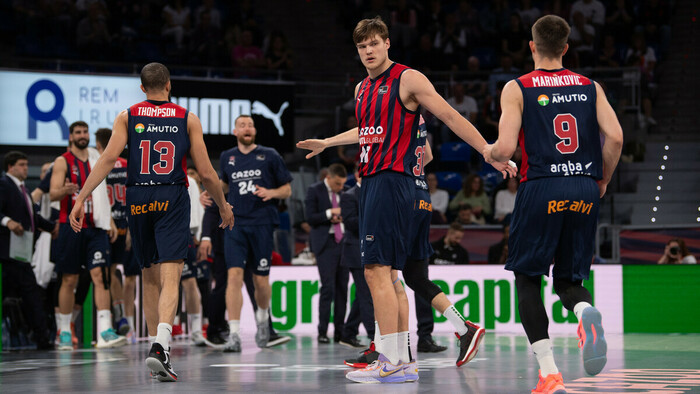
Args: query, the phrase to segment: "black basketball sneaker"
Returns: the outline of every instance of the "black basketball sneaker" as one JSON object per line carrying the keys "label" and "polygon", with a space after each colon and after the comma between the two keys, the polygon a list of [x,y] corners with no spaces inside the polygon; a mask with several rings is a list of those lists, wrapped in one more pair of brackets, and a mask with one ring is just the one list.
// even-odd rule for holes
{"label": "black basketball sneaker", "polygon": [[164,382],[173,382],[177,381],[177,375],[172,368],[169,353],[169,351],[165,351],[162,346],[157,342],[152,345],[148,356],[146,359],[146,364],[159,381]]}
{"label": "black basketball sneaker", "polygon": [[379,353],[375,350],[375,346],[373,341],[372,341],[369,348],[365,350],[360,354],[358,358],[354,359],[348,359],[344,361],[345,365],[355,368],[364,368],[379,358]]}
{"label": "black basketball sneaker", "polygon": [[473,359],[476,355],[485,333],[486,330],[466,320],[465,324],[467,327],[467,333],[461,336],[456,332],[455,334],[459,340],[460,353],[456,365],[459,367]]}

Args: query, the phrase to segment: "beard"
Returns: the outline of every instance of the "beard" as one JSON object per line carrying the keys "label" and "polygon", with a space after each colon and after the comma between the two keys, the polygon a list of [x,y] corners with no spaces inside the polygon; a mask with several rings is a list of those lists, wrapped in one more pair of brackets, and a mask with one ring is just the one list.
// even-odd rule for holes
{"label": "beard", "polygon": [[88,145],[89,144],[89,140],[85,139],[80,139],[76,141],[73,141],[73,145],[77,148],[81,150],[85,149]]}
{"label": "beard", "polygon": [[245,137],[247,136],[243,136],[237,138],[238,143],[244,146],[249,146],[255,143],[255,136]]}

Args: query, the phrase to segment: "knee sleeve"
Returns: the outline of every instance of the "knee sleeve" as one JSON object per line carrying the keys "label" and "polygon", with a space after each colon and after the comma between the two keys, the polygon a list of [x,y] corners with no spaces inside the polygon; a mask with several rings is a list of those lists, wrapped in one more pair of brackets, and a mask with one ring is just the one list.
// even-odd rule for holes
{"label": "knee sleeve", "polygon": [[404,266],[403,274],[406,284],[417,294],[430,304],[433,298],[443,291],[431,281],[428,278],[424,269],[425,261],[415,260],[414,261],[410,261]]}
{"label": "knee sleeve", "polygon": [[571,281],[564,279],[555,278],[553,283],[554,289],[561,301],[564,307],[568,310],[573,311],[575,305],[580,302],[587,302],[592,305],[592,297],[587,289],[582,286],[582,281]]}
{"label": "knee sleeve", "polygon": [[548,338],[548,319],[544,305],[541,296],[541,276],[528,276],[523,274],[515,273],[515,282],[518,295],[518,306],[522,324],[528,337],[528,339],[531,344],[540,340]]}

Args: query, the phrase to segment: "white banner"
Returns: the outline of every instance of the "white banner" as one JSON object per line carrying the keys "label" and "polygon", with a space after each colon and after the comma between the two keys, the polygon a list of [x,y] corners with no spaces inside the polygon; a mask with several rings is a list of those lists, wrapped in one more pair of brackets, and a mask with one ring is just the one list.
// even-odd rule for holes
{"label": "white banner", "polygon": [[[440,286],[457,309],[468,319],[492,332],[524,333],[518,315],[513,272],[504,270],[501,266],[474,265],[456,266],[430,266],[430,278]],[[275,266],[271,268],[272,298],[271,313],[276,326],[281,331],[288,331],[298,334],[316,335],[318,322],[319,276],[317,267],[287,267]],[[622,286],[622,267],[618,265],[595,265],[587,285],[592,291],[596,307],[601,311],[606,333],[623,333]],[[550,320],[549,333],[574,334],[578,323],[573,313],[564,309],[553,290],[551,278],[543,278],[544,303]],[[249,332],[255,330],[253,313],[246,295],[242,317],[242,329]],[[450,323],[436,312],[435,333],[447,333],[455,331]],[[414,333],[417,328],[413,292],[407,288],[410,307],[410,321],[409,330]],[[328,335],[333,335],[331,322]],[[351,276],[349,288],[353,288]],[[365,333],[361,324],[360,332]],[[347,313],[351,310],[348,304]]]}

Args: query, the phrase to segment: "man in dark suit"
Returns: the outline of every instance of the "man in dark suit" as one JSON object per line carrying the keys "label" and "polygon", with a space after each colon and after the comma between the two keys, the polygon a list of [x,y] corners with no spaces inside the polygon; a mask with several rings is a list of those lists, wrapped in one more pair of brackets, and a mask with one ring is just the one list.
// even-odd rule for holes
{"label": "man in dark suit", "polygon": [[307,192],[305,202],[307,221],[312,227],[310,235],[310,247],[316,258],[321,282],[319,305],[318,343],[328,343],[327,330],[330,318],[331,303],[334,303],[334,340],[339,343],[342,334],[346,308],[349,273],[347,268],[340,266],[341,249],[344,227],[340,205],[340,193],[344,190],[347,174],[346,168],[337,162],[328,167],[328,174],[324,180],[310,186]]}
{"label": "man in dark suit", "polygon": [[353,277],[356,289],[355,298],[345,324],[341,337],[340,344],[353,347],[364,347],[357,339],[359,324],[363,323],[371,342],[374,338],[375,329],[374,322],[374,310],[370,291],[364,276],[364,269],[361,264],[359,233],[359,198],[361,183],[359,172],[355,170],[355,177],[357,184],[341,195],[340,209],[343,215],[343,222],[345,226],[345,231],[342,245],[341,266],[348,268]]}
{"label": "man in dark suit", "polygon": [[34,339],[38,349],[47,349],[52,347],[48,337],[47,323],[42,302],[42,289],[38,286],[30,261],[20,261],[10,257],[10,246],[11,232],[18,236],[22,236],[26,232],[33,232],[37,229],[49,232],[53,231],[55,225],[38,214],[38,207],[34,206],[30,195],[24,184],[28,171],[28,162],[27,157],[24,153],[17,151],[11,151],[6,154],[4,160],[4,169],[6,174],[0,178],[0,261],[2,265],[3,289],[9,293],[16,293],[20,295],[24,304],[24,309],[29,315],[34,335]]}

